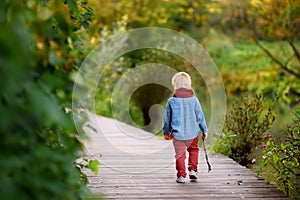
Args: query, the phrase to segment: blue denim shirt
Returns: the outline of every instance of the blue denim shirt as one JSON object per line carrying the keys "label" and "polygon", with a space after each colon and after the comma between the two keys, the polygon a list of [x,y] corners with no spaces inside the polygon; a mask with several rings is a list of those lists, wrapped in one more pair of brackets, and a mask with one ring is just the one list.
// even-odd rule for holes
{"label": "blue denim shirt", "polygon": [[208,132],[204,115],[198,98],[194,96],[189,98],[185,98],[171,97],[168,101],[166,108],[166,110],[163,130],[164,136],[171,132],[175,139],[180,140],[188,140],[193,139],[198,136],[200,129],[202,133]]}

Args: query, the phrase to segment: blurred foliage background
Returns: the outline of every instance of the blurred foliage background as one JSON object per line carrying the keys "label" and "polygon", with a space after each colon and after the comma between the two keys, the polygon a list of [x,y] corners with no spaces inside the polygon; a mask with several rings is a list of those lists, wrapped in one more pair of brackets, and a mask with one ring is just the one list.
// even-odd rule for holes
{"label": "blurred foliage background", "polygon": [[[89,1],[91,7],[102,12],[96,12],[93,22],[91,23],[89,35],[82,36],[90,41],[85,44],[90,47],[99,43],[103,39],[114,33],[144,26],[153,26],[170,28],[186,34],[197,40],[206,49],[213,59],[221,72],[226,89],[229,105],[243,93],[254,94],[259,91],[271,99],[278,95],[279,99],[276,108],[279,113],[278,124],[284,123],[290,120],[294,109],[299,105],[299,75],[300,71],[299,60],[299,1],[286,1],[282,0],[270,1],[237,1],[231,0],[227,1],[191,0],[176,0],[171,2],[167,0],[153,1],[142,0],[134,1]],[[165,52],[146,50],[126,55],[117,62],[117,67],[110,67],[107,71],[107,77],[99,84],[106,85],[106,88],[99,87],[99,101],[102,100],[97,109],[100,114],[110,116],[110,95],[102,95],[110,91],[123,73],[130,68],[149,62],[165,63],[179,70],[185,70],[190,72],[193,77],[195,75],[183,61]],[[196,77],[194,88],[199,91],[205,90],[205,85]],[[142,124],[148,121],[145,116],[143,121],[138,123]],[[181,62],[182,69],[178,69],[178,62]],[[170,91],[166,94],[170,95]]]}
{"label": "blurred foliage background", "polygon": [[[85,57],[94,47],[113,34],[140,27],[151,26],[169,28],[191,36],[201,44],[212,57],[222,76],[226,90],[228,105],[228,113],[223,133],[210,133],[217,138],[216,149],[255,170],[264,176],[269,171],[284,168],[268,165],[273,159],[262,159],[263,150],[257,146],[260,135],[265,131],[271,133],[278,143],[287,144],[295,159],[289,161],[289,167],[293,169],[299,167],[299,118],[293,118],[299,109],[300,89],[300,13],[300,0],[109,0],[42,0],[5,0],[0,2],[0,57],[1,91],[0,102],[1,106],[0,175],[0,195],[6,199],[80,199],[84,193],[86,178],[79,170],[86,165],[75,163],[83,151],[82,140],[84,136],[76,131],[72,119],[72,112],[79,112],[71,109],[73,84],[75,75]],[[159,63],[168,65],[179,71],[186,71],[191,74],[194,88],[202,104],[203,109],[208,119],[210,115],[210,98],[204,81],[187,62],[170,53],[158,50],[147,49],[129,53],[114,61],[99,81],[95,97],[97,114],[112,117],[111,104],[111,96],[115,85],[125,72],[144,63]],[[130,113],[135,125],[142,126],[149,124],[149,108],[154,104],[165,104],[172,91],[158,85],[151,84],[137,89],[130,100]],[[297,196],[299,188],[295,186],[299,173],[290,171],[289,190],[282,189],[288,194]],[[287,141],[284,135],[290,131],[292,126],[293,136]],[[268,179],[275,182],[283,177],[275,176]],[[117,118],[131,124],[120,114]],[[281,151],[267,151],[277,156]],[[250,126],[239,127],[249,121]],[[233,143],[240,146],[228,148]],[[251,152],[243,150],[249,150],[247,145],[251,145]],[[150,126],[149,131],[156,128]],[[161,121],[157,120],[158,127]]]}

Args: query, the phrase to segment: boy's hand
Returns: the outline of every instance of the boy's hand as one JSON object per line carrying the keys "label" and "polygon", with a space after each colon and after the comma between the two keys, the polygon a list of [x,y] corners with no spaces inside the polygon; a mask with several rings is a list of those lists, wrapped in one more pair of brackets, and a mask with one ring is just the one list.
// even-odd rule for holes
{"label": "boy's hand", "polygon": [[167,134],[169,135],[164,135],[164,139],[167,140],[173,140],[173,136],[171,132],[169,133]]}
{"label": "boy's hand", "polygon": [[206,140],[207,136],[207,132],[206,132],[202,134],[202,139],[205,140]]}

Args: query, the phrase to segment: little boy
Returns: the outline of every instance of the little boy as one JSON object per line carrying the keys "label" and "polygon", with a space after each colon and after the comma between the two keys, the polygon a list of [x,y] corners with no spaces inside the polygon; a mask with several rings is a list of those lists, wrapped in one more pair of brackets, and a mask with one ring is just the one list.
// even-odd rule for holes
{"label": "little boy", "polygon": [[195,95],[194,97],[194,92],[191,86],[191,79],[188,73],[183,72],[179,72],[174,75],[172,79],[172,83],[174,90],[173,96],[169,99],[166,107],[166,111],[164,125],[163,130],[166,140],[173,138],[173,145],[175,150],[177,177],[176,181],[179,183],[185,183],[186,171],[185,163],[186,155],[186,151],[190,152],[189,153],[188,164],[189,178],[194,182],[197,178],[198,158],[199,150],[198,145],[199,133],[200,129],[202,133],[202,139],[205,140],[208,132],[204,115],[199,101]]}

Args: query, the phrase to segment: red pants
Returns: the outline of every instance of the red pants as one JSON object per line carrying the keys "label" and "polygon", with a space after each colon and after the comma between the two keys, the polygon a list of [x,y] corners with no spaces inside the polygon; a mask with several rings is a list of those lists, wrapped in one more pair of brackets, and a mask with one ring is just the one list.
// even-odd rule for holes
{"label": "red pants", "polygon": [[191,140],[182,141],[180,140],[173,139],[173,144],[175,151],[176,164],[177,176],[178,177],[183,176],[181,177],[186,177],[186,169],[185,165],[186,153],[187,150],[189,152],[188,165],[188,170],[190,171],[192,170],[197,171],[198,161],[198,157],[199,151],[198,142],[199,136],[197,136],[197,137]]}

